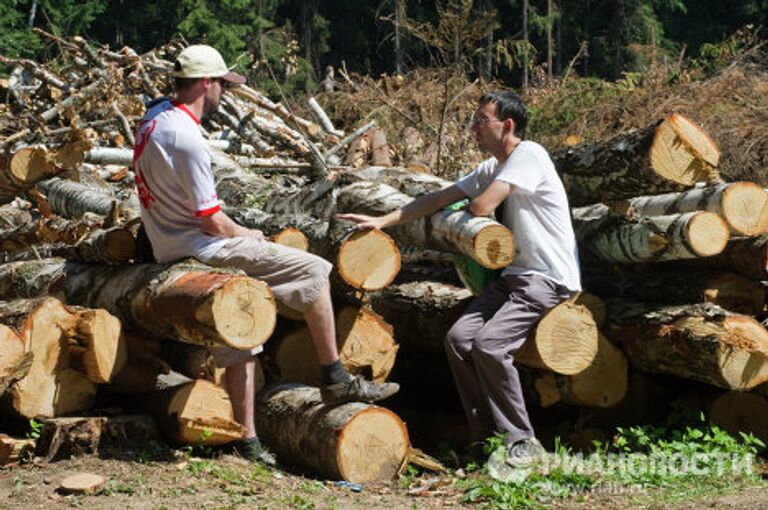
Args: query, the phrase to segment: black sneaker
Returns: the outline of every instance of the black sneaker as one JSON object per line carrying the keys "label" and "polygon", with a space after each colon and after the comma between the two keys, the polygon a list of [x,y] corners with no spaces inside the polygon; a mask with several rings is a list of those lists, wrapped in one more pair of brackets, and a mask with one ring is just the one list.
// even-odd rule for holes
{"label": "black sneaker", "polygon": [[238,440],[230,444],[233,453],[252,462],[260,464],[266,467],[272,468],[276,467],[277,463],[275,457],[265,449],[257,437]]}
{"label": "black sneaker", "polygon": [[345,382],[325,386],[321,387],[321,394],[323,401],[327,404],[335,404],[349,402],[364,402],[373,403],[387,398],[396,393],[399,389],[399,384],[390,382],[384,383],[377,383],[365,380],[362,377],[356,376]]}
{"label": "black sneaker", "polygon": [[540,442],[535,438],[524,439],[515,443],[508,448],[506,459],[506,464],[515,467],[525,467],[529,466],[539,459],[543,458],[545,451]]}

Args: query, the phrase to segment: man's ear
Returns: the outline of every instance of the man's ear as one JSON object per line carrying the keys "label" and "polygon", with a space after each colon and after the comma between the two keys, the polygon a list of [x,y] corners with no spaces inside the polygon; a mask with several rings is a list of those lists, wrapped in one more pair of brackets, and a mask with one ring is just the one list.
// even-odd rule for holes
{"label": "man's ear", "polygon": [[504,131],[505,134],[510,133],[514,134],[515,130],[515,125],[514,121],[510,118],[503,121]]}

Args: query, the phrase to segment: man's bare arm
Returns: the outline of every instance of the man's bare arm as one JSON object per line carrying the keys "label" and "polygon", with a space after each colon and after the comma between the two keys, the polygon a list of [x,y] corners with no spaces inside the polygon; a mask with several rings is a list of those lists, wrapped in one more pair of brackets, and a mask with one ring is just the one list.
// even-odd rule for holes
{"label": "man's bare arm", "polygon": [[490,216],[509,194],[512,190],[513,186],[511,184],[498,180],[494,180],[486,190],[471,201],[467,211],[476,216]]}
{"label": "man's bare arm", "polygon": [[409,222],[434,213],[443,207],[462,199],[467,196],[458,186],[452,185],[447,188],[418,197],[403,207],[382,216],[373,216],[358,214],[341,214],[337,217],[357,222],[359,229],[370,228],[382,229],[390,226]]}
{"label": "man's bare arm", "polygon": [[246,228],[237,224],[222,211],[217,211],[216,213],[202,218],[202,228],[203,232],[209,235],[214,236],[230,238],[235,237],[252,237],[258,239],[264,239],[263,233],[259,230]]}

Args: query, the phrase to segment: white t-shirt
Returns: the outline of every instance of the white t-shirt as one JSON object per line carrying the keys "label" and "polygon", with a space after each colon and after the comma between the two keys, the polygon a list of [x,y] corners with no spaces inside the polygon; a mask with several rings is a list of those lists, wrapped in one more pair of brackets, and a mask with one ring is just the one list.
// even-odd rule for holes
{"label": "white t-shirt", "polygon": [[501,165],[495,158],[486,159],[472,172],[457,182],[458,187],[471,198],[475,198],[487,189],[494,180],[499,180],[514,186],[505,201],[504,223],[515,235],[516,253],[513,262],[504,269],[503,275],[540,274],[575,292],[581,290],[577,247],[572,225],[567,197],[562,183],[546,150],[536,142],[522,141]]}
{"label": "white t-shirt", "polygon": [[202,230],[202,218],[220,210],[211,167],[211,157],[199,126],[200,122],[184,105],[169,101],[163,101],[151,108],[137,128],[133,164],[141,209],[142,220],[152,246],[154,256],[158,262],[166,262],[187,257],[193,257],[206,261],[225,244],[226,238],[206,235]]}

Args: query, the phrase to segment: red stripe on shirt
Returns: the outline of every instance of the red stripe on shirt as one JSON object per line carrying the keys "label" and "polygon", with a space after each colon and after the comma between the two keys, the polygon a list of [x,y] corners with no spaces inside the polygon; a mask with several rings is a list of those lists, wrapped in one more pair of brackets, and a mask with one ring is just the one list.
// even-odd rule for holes
{"label": "red stripe on shirt", "polygon": [[177,101],[174,100],[170,102],[177,108],[183,111],[189,115],[197,125],[200,125],[200,120],[183,104]]}
{"label": "red stripe on shirt", "polygon": [[221,206],[220,205],[216,205],[216,206],[206,209],[198,211],[195,214],[196,217],[202,217],[209,216],[221,210]]}

